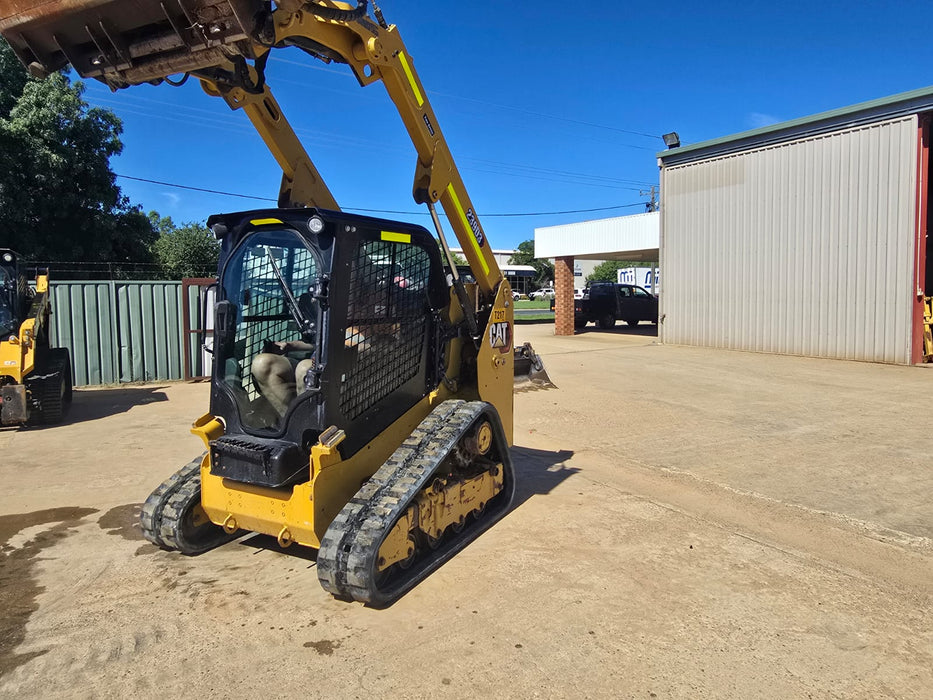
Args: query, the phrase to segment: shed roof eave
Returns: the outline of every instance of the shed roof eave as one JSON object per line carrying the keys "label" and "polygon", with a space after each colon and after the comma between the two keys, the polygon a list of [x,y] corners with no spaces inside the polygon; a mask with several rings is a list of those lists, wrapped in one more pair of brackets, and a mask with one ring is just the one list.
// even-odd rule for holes
{"label": "shed roof eave", "polygon": [[933,86],[930,86],[829,111],[723,137],[703,141],[698,143],[658,152],[657,156],[664,167],[739,151],[839,129],[926,111],[933,110]]}

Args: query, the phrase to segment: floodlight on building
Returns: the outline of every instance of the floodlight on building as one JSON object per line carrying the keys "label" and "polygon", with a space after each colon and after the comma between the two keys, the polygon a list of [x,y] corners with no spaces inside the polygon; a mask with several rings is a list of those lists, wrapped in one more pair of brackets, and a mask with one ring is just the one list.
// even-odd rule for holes
{"label": "floodlight on building", "polygon": [[676,132],[671,132],[662,135],[662,138],[665,144],[669,149],[673,148],[677,148],[681,145],[679,137]]}

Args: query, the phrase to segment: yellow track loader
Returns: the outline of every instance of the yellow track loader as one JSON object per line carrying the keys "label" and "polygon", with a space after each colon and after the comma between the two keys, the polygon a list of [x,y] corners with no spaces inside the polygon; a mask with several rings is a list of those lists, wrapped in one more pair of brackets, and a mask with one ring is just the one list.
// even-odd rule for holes
{"label": "yellow track loader", "polygon": [[[318,580],[335,596],[380,606],[394,601],[508,512],[515,484],[511,460],[514,354],[512,297],[398,29],[366,2],[222,0],[117,1],[87,0],[1,0],[0,31],[33,74],[40,77],[69,64],[82,76],[101,80],[115,89],[146,82],[171,82],[173,73],[194,76],[207,93],[223,98],[232,109],[243,109],[284,171],[277,208],[214,216],[207,222],[221,243],[210,411],[192,429],[203,439],[207,452],[169,478],[145,502],[141,515],[144,536],[159,546],[195,555],[249,531],[272,535],[282,547],[295,543],[317,549]],[[431,212],[434,229],[342,212],[274,100],[264,77],[268,54],[288,46],[325,61],[347,64],[363,87],[382,81],[417,151],[413,196]],[[439,202],[466,256],[474,282],[461,280],[435,206]],[[530,346],[517,352],[521,367],[547,386],[547,375]]]}
{"label": "yellow track loader", "polygon": [[47,270],[35,270],[34,287],[30,285],[26,267],[18,254],[11,250],[0,248],[0,424],[5,426],[29,424],[47,424],[59,422],[70,405],[72,394],[70,354],[66,348],[51,348],[49,341],[49,322],[51,311],[49,295],[49,276]]}

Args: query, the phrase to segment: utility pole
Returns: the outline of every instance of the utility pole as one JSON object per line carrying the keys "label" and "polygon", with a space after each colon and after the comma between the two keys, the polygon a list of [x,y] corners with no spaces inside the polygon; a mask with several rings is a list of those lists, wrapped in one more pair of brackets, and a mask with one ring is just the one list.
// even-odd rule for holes
{"label": "utility pole", "polygon": [[654,212],[658,210],[658,201],[657,203],[658,188],[656,185],[652,185],[648,191],[643,190],[639,192],[640,196],[650,196],[650,201],[645,204],[646,208],[646,212]]}

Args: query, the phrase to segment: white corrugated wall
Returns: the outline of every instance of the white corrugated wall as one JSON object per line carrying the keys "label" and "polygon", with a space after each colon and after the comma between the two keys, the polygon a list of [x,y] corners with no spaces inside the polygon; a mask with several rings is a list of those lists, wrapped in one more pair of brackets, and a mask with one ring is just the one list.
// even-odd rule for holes
{"label": "white corrugated wall", "polygon": [[917,145],[917,117],[911,116],[726,156],[661,169],[661,268],[665,279],[661,302],[662,342],[797,355],[908,364],[910,359],[914,264]]}

